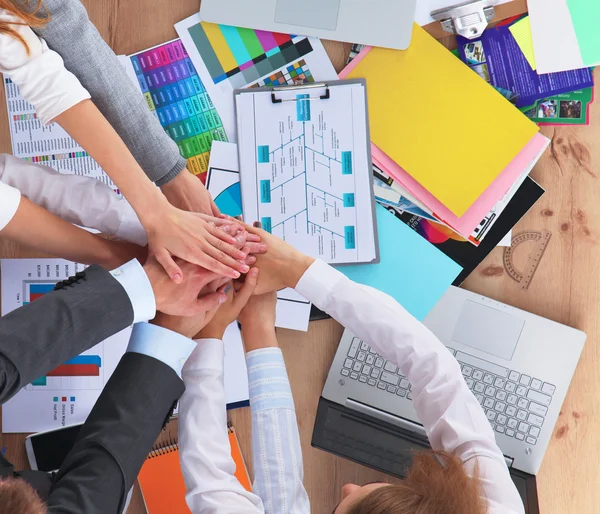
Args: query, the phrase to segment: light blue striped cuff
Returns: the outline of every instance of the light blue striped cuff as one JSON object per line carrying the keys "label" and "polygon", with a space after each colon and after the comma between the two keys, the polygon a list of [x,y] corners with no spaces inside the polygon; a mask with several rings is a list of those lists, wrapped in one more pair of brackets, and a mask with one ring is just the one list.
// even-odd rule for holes
{"label": "light blue striped cuff", "polygon": [[127,351],[146,355],[154,358],[162,362],[173,369],[181,379],[182,368],[185,363],[196,347],[196,343],[190,339],[184,336],[159,326],[146,323],[138,323],[134,325]]}
{"label": "light blue striped cuff", "polygon": [[295,409],[288,377],[282,353],[279,348],[266,348],[249,352],[246,356],[248,372],[249,391],[251,410],[255,412],[272,409]]}

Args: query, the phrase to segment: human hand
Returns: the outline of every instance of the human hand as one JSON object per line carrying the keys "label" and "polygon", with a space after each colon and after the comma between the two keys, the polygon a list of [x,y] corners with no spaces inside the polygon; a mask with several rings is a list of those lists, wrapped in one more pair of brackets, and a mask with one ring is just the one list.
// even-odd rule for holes
{"label": "human hand", "polygon": [[245,348],[247,352],[262,348],[273,347],[279,347],[275,333],[276,309],[277,295],[276,291],[264,294],[252,296],[240,313],[238,320],[242,327],[242,335]]}
{"label": "human hand", "polygon": [[186,211],[206,214],[214,216],[219,216],[220,212],[207,189],[199,178],[195,176],[185,168],[179,175],[161,187],[161,190],[172,205],[182,210]]}
{"label": "human hand", "polygon": [[154,293],[157,310],[167,314],[178,316],[195,316],[214,309],[226,301],[228,297],[222,292],[212,292],[200,298],[199,295],[203,288],[215,280],[222,280],[221,276],[205,269],[187,262],[178,260],[176,264],[182,270],[183,280],[179,283],[174,283],[154,256],[150,256],[143,267],[150,281]]}
{"label": "human hand", "polygon": [[260,295],[268,292],[277,291],[289,287],[294,288],[302,276],[315,259],[303,254],[281,239],[261,229],[259,222],[255,222],[254,226],[244,224],[247,231],[252,234],[260,236],[262,244],[266,244],[267,250],[262,254],[255,255],[256,265],[261,271],[255,294]]}
{"label": "human hand", "polygon": [[238,278],[241,273],[247,273],[250,267],[244,263],[250,249],[236,247],[245,244],[247,235],[243,232],[238,233],[241,224],[233,221],[212,218],[209,222],[206,215],[199,215],[180,210],[165,202],[154,210],[151,217],[141,221],[148,235],[149,253],[155,256],[174,282],[179,283],[183,278],[182,269],[175,263],[174,256],[186,261],[227,277]]}
{"label": "human hand", "polygon": [[224,333],[227,327],[237,319],[241,311],[247,303],[256,288],[259,272],[258,268],[252,268],[247,275],[244,283],[237,283],[236,286],[230,285],[225,286],[224,292],[227,294],[227,301],[222,305],[214,316],[211,322],[206,325],[199,335],[199,338],[207,338],[222,339]]}
{"label": "human hand", "polygon": [[104,240],[103,244],[106,248],[106,255],[97,263],[107,270],[113,270],[134,259],[137,259],[142,265],[146,261],[148,254],[148,248],[124,241]]}
{"label": "human hand", "polygon": [[[193,316],[178,316],[170,315],[159,312],[151,323],[175,332],[192,339],[197,334],[211,321],[218,310],[221,304],[212,309],[201,312]],[[225,295],[224,291],[230,279],[221,277],[206,285],[200,292],[199,296],[203,296],[213,293],[218,292]]]}

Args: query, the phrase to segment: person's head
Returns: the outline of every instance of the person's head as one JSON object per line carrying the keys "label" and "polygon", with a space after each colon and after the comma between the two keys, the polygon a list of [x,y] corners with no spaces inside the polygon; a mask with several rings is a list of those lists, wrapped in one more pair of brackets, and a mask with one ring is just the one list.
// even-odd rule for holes
{"label": "person's head", "polygon": [[44,504],[33,488],[22,479],[12,478],[4,478],[0,480],[0,501],[1,511],[13,514],[47,514],[47,510]]}
{"label": "person's head", "polygon": [[436,452],[427,452],[416,455],[406,478],[398,485],[382,483],[374,483],[362,486],[347,483],[342,490],[343,501],[334,509],[333,514],[485,514],[487,510],[485,502],[482,498],[479,480],[468,475],[459,459],[448,454]]}
{"label": "person's head", "polygon": [[[30,1],[31,6],[27,9],[23,9],[15,6],[11,0],[0,0],[0,9],[4,9],[15,16],[20,19],[22,24],[32,27],[42,27],[49,19],[49,15],[43,9],[42,4],[42,0]],[[0,34],[8,34],[21,42],[27,49],[28,54],[29,50],[25,41],[14,29],[14,23],[8,23],[4,21],[0,21]]]}

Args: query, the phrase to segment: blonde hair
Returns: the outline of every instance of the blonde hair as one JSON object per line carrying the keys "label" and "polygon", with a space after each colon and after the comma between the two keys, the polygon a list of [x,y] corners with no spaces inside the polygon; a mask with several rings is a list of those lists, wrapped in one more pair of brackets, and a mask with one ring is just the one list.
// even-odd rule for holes
{"label": "blonde hair", "polygon": [[49,21],[49,14],[43,10],[42,4],[42,0],[38,0],[34,8],[25,10],[17,7],[9,0],[0,0],[0,9],[4,9],[21,20],[20,22],[12,22],[0,21],[0,34],[8,34],[21,42],[26,48],[29,55],[29,49],[26,42],[20,34],[14,29],[14,25],[26,25],[32,27],[41,27]]}
{"label": "blonde hair", "polygon": [[476,472],[474,477],[467,475],[461,462],[458,458],[443,452],[425,452],[416,456],[405,480],[400,484],[377,488],[348,507],[347,514],[487,514],[487,506],[482,493],[480,483]]}
{"label": "blonde hair", "polygon": [[4,510],[1,512],[8,512],[11,514],[47,514],[47,510],[44,504],[33,488],[22,479],[12,478],[0,479],[0,504]]}

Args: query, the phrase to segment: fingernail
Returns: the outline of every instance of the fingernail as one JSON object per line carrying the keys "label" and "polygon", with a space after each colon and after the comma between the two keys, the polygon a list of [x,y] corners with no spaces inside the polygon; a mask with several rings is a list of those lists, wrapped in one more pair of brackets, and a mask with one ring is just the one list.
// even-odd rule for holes
{"label": "fingernail", "polygon": [[242,265],[241,268],[240,268],[243,273],[247,273],[250,269],[251,268],[247,265]]}
{"label": "fingernail", "polygon": [[256,263],[257,260],[256,257],[252,256],[249,256],[247,259],[247,264],[251,264],[249,265]]}
{"label": "fingernail", "polygon": [[226,233],[229,233],[231,231],[231,227],[229,225],[225,225],[223,229]]}
{"label": "fingernail", "polygon": [[182,277],[181,274],[177,273],[175,274],[174,274],[172,278],[174,282],[178,284],[182,281]]}
{"label": "fingernail", "polygon": [[256,221],[253,224],[253,226],[257,228],[260,227],[260,222]]}
{"label": "fingernail", "polygon": [[236,236],[236,240],[241,243],[246,242],[246,234],[247,233],[243,232]]}
{"label": "fingernail", "polygon": [[253,277],[257,276],[259,271],[259,269],[257,268],[252,268],[250,271],[249,275]]}
{"label": "fingernail", "polygon": [[233,278],[237,279],[238,278],[242,275],[239,272],[235,271],[233,271],[232,274]]}
{"label": "fingernail", "polygon": [[225,295],[226,294],[230,291],[231,287],[230,283],[229,285],[226,286],[224,290]]}
{"label": "fingernail", "polygon": [[222,295],[220,295],[219,298],[219,304],[222,304],[226,302],[227,298],[226,296]]}
{"label": "fingernail", "polygon": [[259,246],[260,250],[260,251],[265,252],[268,250],[268,246],[266,244],[262,244]]}

